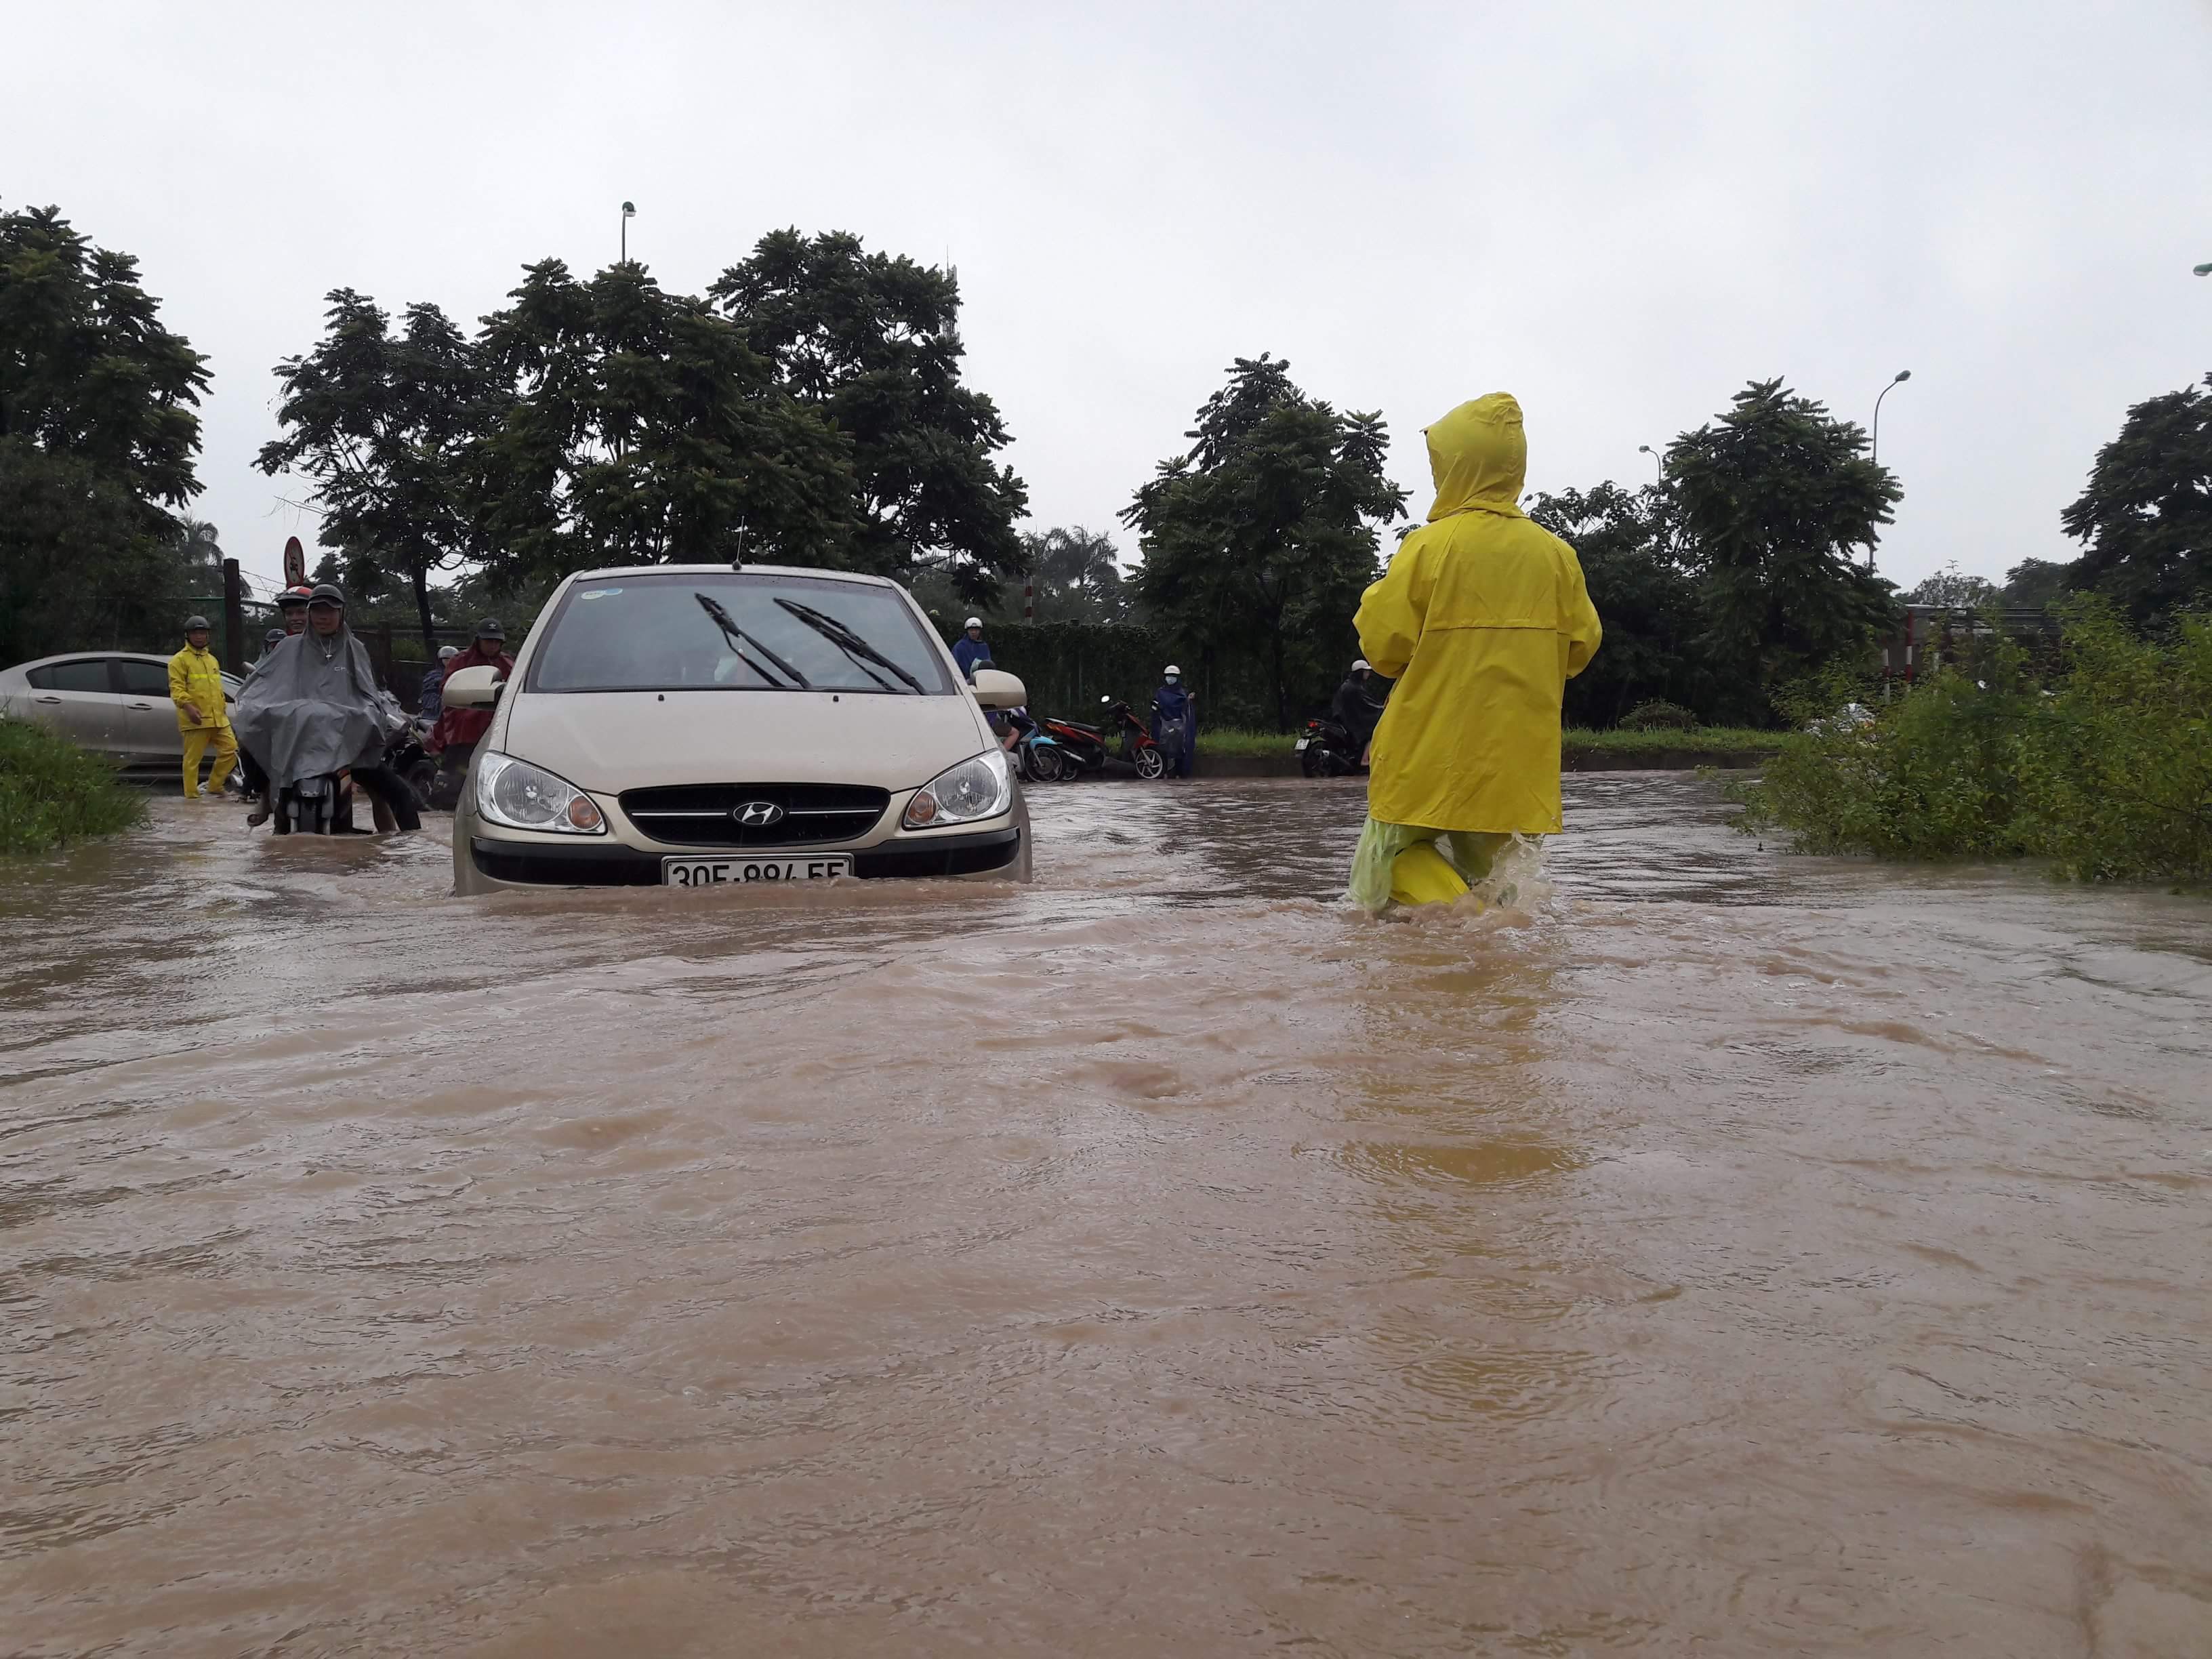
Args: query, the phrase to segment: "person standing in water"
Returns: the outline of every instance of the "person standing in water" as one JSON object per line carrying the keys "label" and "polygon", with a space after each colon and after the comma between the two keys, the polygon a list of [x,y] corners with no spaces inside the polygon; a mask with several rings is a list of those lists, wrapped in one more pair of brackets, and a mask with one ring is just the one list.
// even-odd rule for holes
{"label": "person standing in water", "polygon": [[1425,430],[1437,495],[1425,524],[1403,541],[1383,577],[1366,590],[1354,622],[1364,655],[1375,672],[1397,683],[1372,739],[1369,816],[1355,854],[1348,897],[1372,913],[1415,896],[1395,868],[1400,856],[1426,844],[1469,884],[1486,877],[1496,853],[1512,836],[1559,833],[1561,708],[1565,682],[1584,669],[1599,647],[1602,632],[1573,549],[1528,519],[1517,504],[1527,468],[1522,409],[1510,394],[1493,393],[1460,405]]}
{"label": "person standing in water", "polygon": [[220,665],[210,648],[212,630],[206,617],[196,615],[187,618],[184,629],[185,643],[167,662],[168,682],[182,739],[182,783],[185,799],[201,799],[199,766],[211,747],[213,753],[209,775],[209,794],[219,799],[224,793],[237,760],[237,746],[227,707]]}

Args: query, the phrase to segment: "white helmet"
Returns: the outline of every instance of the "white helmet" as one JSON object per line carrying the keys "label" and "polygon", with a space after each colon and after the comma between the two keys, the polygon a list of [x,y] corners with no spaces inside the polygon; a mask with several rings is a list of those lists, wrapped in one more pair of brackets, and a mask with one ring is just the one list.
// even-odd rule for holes
{"label": "white helmet", "polygon": [[1179,677],[1182,672],[1177,665],[1169,664],[1164,671],[1164,674],[1168,677]]}
{"label": "white helmet", "polygon": [[458,647],[447,645],[439,648],[438,658],[441,662],[447,661],[460,653]]}
{"label": "white helmet", "polygon": [[1352,665],[1352,672],[1370,671],[1370,665],[1364,659],[1356,659]]}
{"label": "white helmet", "polygon": [[980,629],[984,625],[979,617],[970,616],[965,621],[963,625],[963,629]]}

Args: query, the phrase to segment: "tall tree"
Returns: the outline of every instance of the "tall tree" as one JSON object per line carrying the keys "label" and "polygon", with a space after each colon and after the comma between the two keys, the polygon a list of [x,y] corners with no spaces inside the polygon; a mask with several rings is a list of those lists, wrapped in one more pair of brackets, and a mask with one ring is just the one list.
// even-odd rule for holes
{"label": "tall tree", "polygon": [[860,544],[863,526],[854,506],[851,442],[817,412],[779,388],[773,363],[748,347],[741,330],[699,298],[665,293],[637,262],[617,264],[581,283],[556,259],[530,267],[507,308],[486,319],[480,348],[508,404],[476,451],[476,489],[489,545],[511,570],[563,573],[599,562],[726,562],[738,557],[836,568],[872,568]]}
{"label": "tall tree", "polygon": [[2002,590],[1990,580],[1962,572],[1954,561],[1925,579],[1904,596],[1911,604],[1948,606],[1955,609],[1973,610],[2002,601]]}
{"label": "tall tree", "polygon": [[1025,533],[1021,538],[1029,582],[1034,586],[1034,611],[1037,620],[1112,623],[1127,619],[1131,600],[1113,541],[1107,536],[1078,526]]}
{"label": "tall tree", "polygon": [[277,412],[287,434],[264,446],[257,463],[269,475],[294,471],[308,477],[325,511],[320,538],[336,550],[347,585],[364,598],[398,585],[411,594],[426,647],[435,649],[430,578],[485,551],[471,483],[474,449],[481,434],[499,418],[508,398],[487,371],[482,351],[433,303],[410,305],[396,333],[381,307],[351,289],[330,292],[325,336],[311,353],[285,360],[276,370],[283,394]]}
{"label": "tall tree", "polygon": [[204,359],[159,320],[159,302],[142,288],[135,258],[93,246],[52,207],[0,213],[0,661],[94,645],[149,644],[173,636],[179,585],[177,509],[198,493],[198,402],[209,380]]}
{"label": "tall tree", "polygon": [[1668,523],[1664,492],[1657,484],[1631,489],[1608,480],[1591,489],[1537,494],[1528,506],[1528,517],[1574,547],[1604,629],[1604,647],[1584,672],[1567,683],[1563,716],[1569,726],[1609,726],[1638,703],[1668,701],[1709,717],[1717,712],[1717,696],[1723,681],[1701,641],[1705,621],[1697,574],[1679,555]]}
{"label": "tall tree", "polygon": [[1856,560],[1853,550],[1874,546],[1901,492],[1889,472],[1867,458],[1864,429],[1830,416],[1823,404],[1792,393],[1778,380],[1749,384],[1718,420],[1676,439],[1664,459],[1680,525],[1704,567],[1704,592],[1712,644],[1762,693],[1843,657],[1867,651],[1893,624],[1893,586]]}
{"label": "tall tree", "polygon": [[991,601],[1004,578],[1024,571],[1024,551],[1013,526],[1026,509],[1026,490],[1012,470],[993,460],[1010,440],[994,403],[961,380],[958,287],[951,271],[866,251],[858,237],[837,231],[812,237],[788,228],[763,237],[750,258],[725,270],[708,294],[770,367],[775,384],[835,427],[849,445],[860,526],[852,559],[859,568],[903,579],[918,568],[942,568],[967,602]]}
{"label": "tall tree", "polygon": [[1147,610],[1203,660],[1256,643],[1265,659],[1279,726],[1289,728],[1294,687],[1324,691],[1352,653],[1351,621],[1363,590],[1377,574],[1376,526],[1401,514],[1406,494],[1384,476],[1387,432],[1379,414],[1344,413],[1308,397],[1289,380],[1289,363],[1264,356],[1233,362],[1227,383],[1199,409],[1189,451],[1165,460],[1120,517],[1140,536],[1143,562],[1132,583]]}
{"label": "tall tree", "polygon": [[2200,384],[2148,399],[2130,408],[2119,435],[2100,450],[2083,493],[2061,515],[2065,532],[2085,544],[2084,555],[2068,568],[2072,585],[2102,592],[2124,605],[2138,622],[2154,620],[2212,597],[2212,374]]}
{"label": "tall tree", "polygon": [[2031,557],[2009,568],[2001,598],[2005,604],[2024,606],[2046,606],[2069,592],[2069,574],[2074,563],[2042,560]]}

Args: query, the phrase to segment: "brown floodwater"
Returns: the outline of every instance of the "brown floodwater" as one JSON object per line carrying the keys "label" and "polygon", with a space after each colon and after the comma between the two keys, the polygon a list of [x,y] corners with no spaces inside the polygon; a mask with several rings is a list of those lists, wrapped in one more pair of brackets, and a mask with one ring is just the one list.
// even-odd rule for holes
{"label": "brown floodwater", "polygon": [[415,842],[248,840],[235,809],[162,801],[145,833],[0,874],[0,1653],[71,1655],[2205,1655],[2212,1644],[2212,905],[2154,892],[2065,889],[2025,870],[1902,870],[1787,855],[1733,834],[1709,783],[1620,773],[1568,781],[1570,830],[1490,913],[1370,922],[1334,902],[1363,801],[1356,784],[1082,785],[1038,793],[1036,885],[451,897],[443,819]]}

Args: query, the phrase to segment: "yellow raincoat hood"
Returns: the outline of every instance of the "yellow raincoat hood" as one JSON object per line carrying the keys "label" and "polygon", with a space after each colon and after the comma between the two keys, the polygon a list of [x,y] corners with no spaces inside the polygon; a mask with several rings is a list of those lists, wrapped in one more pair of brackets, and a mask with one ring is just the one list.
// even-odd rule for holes
{"label": "yellow raincoat hood", "polygon": [[1525,481],[1527,450],[1521,407],[1510,393],[1494,392],[1459,405],[1425,430],[1437,497],[1426,517],[1431,523],[1469,510],[1516,517],[1524,516],[1516,503]]}

